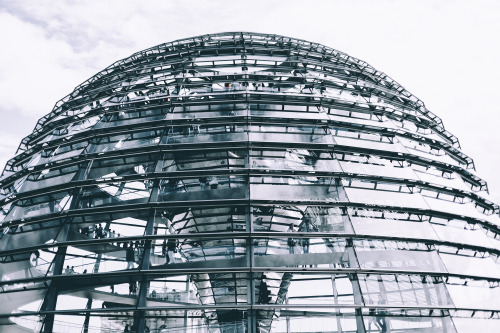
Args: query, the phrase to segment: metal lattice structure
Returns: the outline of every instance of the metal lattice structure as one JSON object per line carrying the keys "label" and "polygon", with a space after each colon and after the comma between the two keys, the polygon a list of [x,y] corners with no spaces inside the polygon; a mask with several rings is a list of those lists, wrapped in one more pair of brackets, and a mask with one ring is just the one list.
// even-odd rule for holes
{"label": "metal lattice structure", "polygon": [[282,36],[240,32],[206,35],[159,45],[118,61],[75,88],[73,92],[55,104],[53,111],[39,120],[32,134],[23,139],[16,156],[8,162],[0,182],[3,236],[0,240],[0,332],[97,332],[247,332],[469,332],[472,326],[482,332],[495,332],[500,322],[499,218],[497,205],[488,197],[486,183],[475,174],[473,161],[461,151],[457,138],[445,130],[441,120],[399,84],[367,63],[325,46]]}

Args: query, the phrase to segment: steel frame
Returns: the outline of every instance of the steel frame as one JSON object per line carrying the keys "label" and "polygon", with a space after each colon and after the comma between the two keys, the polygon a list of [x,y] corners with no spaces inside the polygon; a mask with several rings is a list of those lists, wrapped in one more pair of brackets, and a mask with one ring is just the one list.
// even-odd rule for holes
{"label": "steel frame", "polygon": [[[401,85],[363,61],[323,45],[282,36],[243,32],[231,32],[193,37],[155,46],[116,62],[83,83],[55,104],[54,110],[39,120],[32,134],[23,139],[15,156],[8,162],[0,180],[3,235],[0,239],[0,303],[17,296],[19,300],[0,312],[0,324],[46,332],[56,331],[61,317],[83,316],[82,331],[91,333],[97,319],[122,331],[127,322],[135,332],[153,331],[162,332],[175,326],[179,332],[271,332],[275,331],[322,330],[318,317],[331,324],[332,332],[370,332],[375,317],[380,331],[391,332],[394,323],[406,323],[396,332],[411,331],[415,319],[429,332],[463,332],[453,319],[477,320],[499,320],[500,308],[495,303],[464,305],[454,289],[498,292],[500,279],[499,206],[488,197],[486,182],[475,174],[473,160],[462,152],[457,138],[444,129],[442,121]],[[85,308],[61,309],[64,296],[87,294]],[[137,260],[129,270],[118,267],[127,261],[122,245],[134,243]],[[63,269],[79,260],[93,272],[69,275]],[[362,228],[371,224],[399,228],[392,235]],[[122,230],[120,237],[100,237],[94,229],[104,223],[104,233]],[[426,235],[404,233],[411,223],[426,230]],[[457,262],[474,264],[478,271],[457,270]],[[310,295],[300,293],[301,279],[309,280]],[[22,318],[35,318],[41,323],[31,327],[23,326]],[[114,287],[128,284],[130,289],[115,294]],[[157,298],[159,285],[172,286]],[[30,302],[40,301],[39,309],[28,310]],[[176,249],[158,252],[168,242]],[[329,287],[313,283],[330,279]],[[175,290],[185,278],[184,291]],[[112,285],[112,293],[101,291]]]}

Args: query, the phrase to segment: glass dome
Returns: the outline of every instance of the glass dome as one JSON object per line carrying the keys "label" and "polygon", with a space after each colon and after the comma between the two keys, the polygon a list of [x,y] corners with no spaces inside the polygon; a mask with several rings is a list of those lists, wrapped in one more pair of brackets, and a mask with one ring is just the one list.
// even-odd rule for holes
{"label": "glass dome", "polygon": [[17,155],[8,162],[0,181],[3,233],[0,240],[0,331],[5,332],[228,332],[460,332],[498,332],[500,304],[500,247],[498,206],[489,198],[486,182],[476,175],[472,159],[462,152],[458,141],[420,101],[391,78],[362,61],[323,45],[277,35],[235,32],[200,36],[157,45],[113,64],[75,88],[73,92],[59,101],[51,112],[39,120],[32,134],[22,140]]}

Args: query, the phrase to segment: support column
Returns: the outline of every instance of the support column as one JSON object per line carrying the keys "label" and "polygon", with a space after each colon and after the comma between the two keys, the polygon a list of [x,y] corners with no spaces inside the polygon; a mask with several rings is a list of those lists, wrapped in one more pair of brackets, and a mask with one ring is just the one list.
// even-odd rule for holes
{"label": "support column", "polygon": [[[90,312],[88,312],[85,314],[85,318],[83,326],[83,333],[88,333],[90,317]],[[89,298],[87,302],[86,307],[87,310],[91,309],[93,300],[91,299],[93,298]]]}
{"label": "support column", "polygon": [[[331,278],[333,294],[334,298],[334,304],[337,305],[339,304],[338,299],[338,290],[336,284],[336,280],[335,282],[336,277],[334,276],[331,277]],[[337,332],[343,332],[340,318],[341,312],[340,314],[340,309],[337,308],[336,313]]]}
{"label": "support column", "polygon": [[[147,275],[143,274],[140,283],[139,290],[139,294],[137,300],[137,307],[146,307],[146,302],[147,294],[149,287],[149,281]],[[151,248],[152,240],[149,239],[145,241],[143,252],[143,256],[139,267],[139,271],[142,272],[148,270],[150,266],[151,252]],[[133,331],[137,333],[144,332],[146,326],[145,315],[145,310],[136,310],[134,313]],[[155,222],[155,210],[152,210],[146,226],[145,235],[146,236],[154,235],[153,234]],[[155,188],[157,188],[157,181],[155,185]]]}
{"label": "support column", "polygon": [[[354,299],[354,303],[357,304],[363,305],[362,293],[361,290],[357,274],[351,273],[349,277],[352,286]],[[346,250],[348,254],[349,262],[349,267],[353,268],[358,267],[358,262],[356,256],[352,239],[347,239]],[[357,326],[357,333],[365,333],[366,331],[364,324],[361,307],[355,309],[356,322]]]}
{"label": "support column", "polygon": [[[186,303],[189,303],[189,299],[190,293],[189,295],[190,287],[190,275],[186,275],[186,283],[185,287],[186,297]],[[184,326],[187,331],[188,323],[188,310],[184,310]]]}
{"label": "support column", "polygon": [[[248,333],[256,332],[256,321],[255,310],[252,308],[255,303],[255,285],[253,269],[254,264],[253,247],[253,239],[252,235],[253,231],[253,215],[250,204],[245,207],[245,217],[246,231],[251,235],[247,240],[246,248],[247,254],[246,258],[247,258],[248,275],[247,284],[247,304],[249,307],[246,320],[247,330]],[[250,191],[250,160],[251,150],[248,144],[247,148],[247,152],[244,159],[244,168],[247,170],[245,182],[246,189],[245,190],[247,199],[249,203],[251,202]],[[247,105],[246,124],[247,126],[250,112]],[[248,132],[246,132],[248,143],[249,144]]]}
{"label": "support column", "polygon": [[[58,292],[57,284],[52,281],[49,287],[43,303],[41,307],[41,311],[54,311],[56,307]],[[53,274],[54,276],[61,275],[63,270],[66,251],[68,249],[65,247],[59,247],[56,254],[54,261],[54,267]],[[54,314],[47,314],[44,319],[41,332],[46,333],[51,333],[53,330],[54,318]]]}
{"label": "support column", "polygon": [[[58,294],[58,286],[53,280],[50,285],[41,307],[41,311],[55,311]],[[67,247],[58,247],[58,249],[54,261],[53,276],[62,275]],[[51,333],[53,330],[54,318],[54,314],[49,314],[45,316],[41,331],[45,333]],[[66,241],[69,230],[69,220],[65,219],[60,232],[56,239],[61,242]],[[73,198],[69,208],[70,211],[76,207],[79,201],[81,193],[81,189],[79,188],[74,190],[73,194]]]}
{"label": "support column", "polygon": [[[256,319],[255,310],[252,308],[255,303],[255,282],[253,270],[254,263],[253,242],[253,238],[249,237],[247,241],[246,249],[247,253],[247,265],[248,269],[247,290],[247,304],[249,305],[249,309],[247,315],[247,332],[256,332]],[[245,215],[247,232],[251,235],[253,230],[253,214],[250,207],[246,207]]]}

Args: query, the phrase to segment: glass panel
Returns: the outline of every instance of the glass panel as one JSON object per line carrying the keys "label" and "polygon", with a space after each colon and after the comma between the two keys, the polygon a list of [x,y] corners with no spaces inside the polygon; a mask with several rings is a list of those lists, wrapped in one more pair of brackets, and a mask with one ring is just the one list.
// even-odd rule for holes
{"label": "glass panel", "polygon": [[6,320],[0,323],[0,331],[6,331],[11,328],[13,323],[22,329],[26,332],[39,332],[42,328],[43,320],[43,316],[21,316],[19,317],[10,317],[8,321]]}
{"label": "glass panel", "polygon": [[[151,265],[161,267],[168,265],[168,268],[224,267],[233,267],[246,266],[247,240],[232,237],[202,238],[195,237],[194,233],[202,233],[218,231],[228,231],[228,228],[233,228],[237,231],[245,231],[245,213],[235,208],[208,208],[204,209],[183,211],[179,210],[166,210],[156,215],[155,230],[155,235],[164,235],[168,237],[154,240],[152,246]],[[190,234],[189,238],[170,237],[179,234]],[[193,265],[194,261],[200,263]],[[209,261],[210,263],[202,264]]]}
{"label": "glass panel", "polygon": [[180,209],[167,209],[160,213],[161,216],[157,216],[158,225],[158,234],[163,234],[174,233],[179,234],[190,233],[188,234],[199,233],[217,232],[228,231],[246,231],[246,216],[245,207],[209,207],[196,209],[190,208]]}
{"label": "glass panel", "polygon": [[390,241],[368,240],[354,240],[355,249],[359,263],[361,268],[390,269],[410,271],[422,271],[447,272],[438,255],[436,250],[430,249],[427,245],[416,243]]}
{"label": "glass panel", "polygon": [[254,125],[250,126],[249,141],[281,142],[312,143],[333,144],[332,136],[329,134],[325,127],[303,126],[286,126],[288,127],[276,126],[262,125],[260,126]]}
{"label": "glass panel", "polygon": [[[197,274],[193,276],[194,283],[197,289],[200,302],[205,305],[237,305],[235,304],[246,305],[248,301],[247,281],[249,277],[247,273],[211,273],[207,274]],[[236,319],[227,312],[225,320],[233,321]],[[240,320],[242,319],[241,312],[235,314],[240,316]]]}
{"label": "glass panel", "polygon": [[250,164],[251,168],[261,169],[284,170],[317,171],[323,171],[328,172],[341,171],[338,161],[333,159],[330,153],[318,151],[302,149],[288,149],[284,150],[278,151],[267,150],[263,151],[257,150],[252,150],[251,155]]}
{"label": "glass panel", "polygon": [[[198,310],[156,310],[152,309],[146,312],[146,325],[150,330],[150,332],[161,333],[184,333],[188,332],[199,333],[227,332],[228,333],[245,333],[247,326],[247,310],[216,310],[212,309]],[[111,316],[107,319],[114,324],[119,320]],[[123,332],[124,326],[122,328],[116,332]],[[113,326],[109,325],[109,327],[121,327],[119,326]]]}
{"label": "glass panel", "polygon": [[173,112],[167,113],[167,119],[185,119],[189,121],[197,120],[206,118],[211,119],[222,117],[239,117],[246,116],[247,114],[246,104],[231,104],[227,105],[193,105],[175,106]]}
{"label": "glass panel", "polygon": [[[132,330],[133,318],[134,314],[133,311],[117,311],[115,312],[109,312],[102,314],[93,312],[90,317],[88,329],[89,333],[106,332],[123,332],[126,326],[128,330]],[[85,316],[80,315],[76,316],[72,315],[56,315],[54,318],[54,332],[81,332],[85,318]]]}
{"label": "glass panel", "polygon": [[[136,268],[140,261],[143,250],[143,244],[139,242],[135,243],[124,243],[123,250],[118,243],[116,246],[104,244],[94,245],[81,245],[73,247],[68,247],[65,258],[63,274],[67,275],[117,271]],[[128,246],[130,248],[132,259],[129,259]]]}
{"label": "glass panel", "polygon": [[439,239],[427,221],[414,221],[392,220],[380,218],[377,219],[373,218],[351,216],[350,218],[356,233],[358,234],[379,235],[381,236],[428,239]]}
{"label": "glass panel", "polygon": [[97,184],[97,187],[88,187],[83,189],[78,206],[80,208],[88,208],[118,204],[126,204],[143,203],[148,201],[153,185],[153,180],[139,180],[135,181],[130,181],[106,183]]}
{"label": "glass panel", "polygon": [[486,216],[478,212],[472,203],[467,203],[463,204],[429,197],[425,197],[425,200],[430,208],[434,210],[440,211],[456,215],[461,215],[478,219],[485,219]]}
{"label": "glass panel", "polygon": [[102,153],[108,151],[127,149],[144,146],[153,146],[159,143],[164,131],[162,128],[157,130],[153,130],[129,133],[95,138],[89,146],[86,153]]}
{"label": "glass panel", "polygon": [[246,152],[238,150],[233,150],[209,151],[200,151],[192,152],[186,151],[180,152],[166,153],[163,157],[158,170],[160,172],[170,172],[180,171],[203,170],[205,171],[210,170],[229,169],[244,168]]}
{"label": "glass panel", "polygon": [[[279,311],[279,317],[277,311],[275,315],[277,317],[272,321],[273,326],[271,332],[286,333],[306,333],[329,332],[359,332],[363,329],[359,325],[360,323],[354,314],[354,309],[347,308],[345,309],[319,308],[314,308],[314,306],[291,308],[284,308]],[[267,323],[262,319],[262,327]],[[268,320],[268,325],[272,323]]]}
{"label": "glass panel", "polygon": [[492,214],[490,215],[483,215],[483,219],[487,220],[486,221],[496,225],[500,225],[500,215],[496,214]]}
{"label": "glass panel", "polygon": [[38,315],[40,316],[28,316],[10,317],[9,320],[2,321],[0,324],[0,331],[8,332],[11,328],[13,322],[16,325],[18,325],[20,330],[22,329],[25,332],[41,332],[42,328],[44,316]]}
{"label": "glass panel", "polygon": [[[246,266],[246,248],[247,244],[245,239],[236,239],[232,238],[226,239],[199,239],[195,238],[183,239],[168,238],[163,240],[156,240],[154,243],[155,252],[151,258],[151,264],[156,266],[158,265],[162,267],[168,265],[168,268],[187,268],[213,267],[239,267]],[[194,262],[210,262],[202,265],[196,265],[188,264]]]}
{"label": "glass panel", "polygon": [[25,219],[41,215],[58,213],[69,209],[72,201],[72,196],[67,192],[58,192],[25,200],[19,200],[11,206],[10,210],[4,221],[9,221]]}
{"label": "glass panel", "polygon": [[63,137],[73,135],[83,131],[89,130],[100,120],[101,116],[95,116],[75,122],[64,127],[61,127],[54,130],[51,135],[47,137],[40,142],[47,142],[62,138]]}
{"label": "glass panel", "polygon": [[118,158],[101,160],[102,159],[95,159],[92,163],[87,175],[85,179],[119,179],[119,177],[137,175],[145,175],[154,171],[155,166],[158,155],[156,154],[147,154],[149,155],[131,156],[126,156]]}
{"label": "glass panel", "polygon": [[497,278],[500,277],[500,269],[495,263],[491,257],[473,257],[443,253],[440,253],[439,255],[446,267],[449,273],[469,275],[476,276]]}
{"label": "glass panel", "polygon": [[165,114],[168,110],[168,108],[156,108],[158,109],[142,110],[134,110],[120,111],[112,113],[107,113],[96,126],[96,129],[105,128],[128,125],[163,119],[165,118]]}
{"label": "glass panel", "polygon": [[468,333],[472,332],[491,333],[497,333],[498,331],[499,324],[498,320],[485,319],[469,318],[458,318],[454,317],[453,321],[458,333]]}
{"label": "glass panel", "polygon": [[352,117],[352,116],[348,117],[331,114],[327,115],[331,120],[349,123],[350,124],[358,124],[372,126],[380,127],[385,128],[389,128],[396,129],[397,127],[389,121],[387,119],[383,121],[379,121],[378,119],[374,120],[361,119]]}
{"label": "glass panel", "polygon": [[472,285],[464,285],[465,281],[461,281],[463,285],[453,284],[447,284],[447,288],[456,308],[475,309],[495,310],[500,311],[500,302],[498,301],[500,298],[500,287],[491,288],[487,285],[480,285],[481,282],[473,283],[469,283]]}
{"label": "glass panel", "polygon": [[[136,268],[141,261],[144,250],[144,241],[121,241],[121,237],[140,236],[144,235],[146,225],[149,215],[149,211],[126,211],[112,214],[104,214],[89,216],[84,216],[85,220],[75,219],[71,225],[68,234],[68,240],[73,241],[79,241],[73,247],[72,252],[67,252],[66,259],[65,273],[69,274],[86,272],[93,273]],[[100,239],[107,239],[106,242],[94,242],[90,244],[84,241],[100,240]],[[70,266],[74,266],[72,270]]]}
{"label": "glass panel", "polygon": [[[353,231],[349,218],[345,209],[333,207],[309,206],[305,211],[305,218],[308,219],[312,227],[312,230],[320,232],[348,233],[352,233]],[[301,228],[299,224],[298,229],[299,232]]]}
{"label": "glass panel", "polygon": [[70,228],[68,235],[68,240],[85,240],[109,238],[111,244],[117,244],[120,240],[115,238],[131,236],[139,236],[143,235],[149,215],[149,211],[125,211],[107,214],[103,214],[85,215],[81,217],[75,218]]}
{"label": "glass panel", "polygon": [[470,187],[466,185],[462,179],[457,174],[453,174],[454,178],[451,179],[436,175],[434,175],[428,172],[417,172],[418,178],[425,182],[428,182],[432,184],[436,184],[444,186],[458,189],[469,192],[470,191]]}
{"label": "glass panel", "polygon": [[[81,309],[85,308],[90,296],[92,300],[89,309],[109,309],[114,307],[131,308],[135,307],[137,303],[137,298],[140,292],[141,284],[141,279],[137,276],[130,276],[126,278],[117,278],[115,282],[122,281],[128,281],[124,283],[118,283],[107,285],[103,282],[95,281],[89,283],[89,281],[84,281],[84,276],[75,277],[84,287],[79,290],[71,290],[71,292],[62,291],[58,296],[57,305],[57,310]],[[184,307],[191,304],[200,305],[200,300],[196,285],[197,281],[185,275],[176,275],[163,278],[156,278],[146,283],[145,287],[147,288],[145,306],[150,307]]]}
{"label": "glass panel", "polygon": [[215,176],[211,176],[207,175],[194,178],[167,179],[161,180],[159,190],[158,201],[177,201],[233,199],[246,198],[246,187],[244,186],[246,182],[246,177],[242,176],[219,175]]}
{"label": "glass panel", "polygon": [[189,275],[181,275],[177,276],[174,276],[162,278],[156,278],[149,282],[147,298],[147,304],[150,306],[161,306],[179,304],[177,305],[192,304],[201,304],[198,291],[196,285],[195,280],[191,279]]}
{"label": "glass panel", "polygon": [[456,166],[460,166],[460,163],[459,163],[448,155],[437,155],[425,152],[420,150],[414,149],[410,147],[406,147],[407,152],[413,155],[415,155],[427,159],[441,162],[446,164],[450,164]]}
{"label": "glass panel", "polygon": [[378,315],[372,316],[364,316],[365,327],[367,333],[392,332],[411,332],[434,333],[457,333],[450,317],[425,317],[421,316],[417,313],[413,314],[409,311],[404,311],[409,313],[405,317],[405,314],[387,311],[385,310],[377,310]]}
{"label": "glass panel", "polygon": [[266,118],[292,119],[324,119],[324,120],[328,119],[327,114],[322,112],[314,112],[310,111],[308,112],[286,111],[280,110],[276,111],[264,110],[250,110],[250,116],[256,116]]}
{"label": "glass panel", "polygon": [[488,236],[484,232],[482,229],[472,230],[465,221],[462,221],[462,227],[457,227],[450,224],[445,226],[436,224],[431,225],[439,236],[440,239],[446,241],[455,242],[461,244],[468,244],[476,246],[489,247],[494,247],[494,245]]}
{"label": "glass panel", "polygon": [[[302,231],[306,229],[310,231],[322,232],[351,233],[352,229],[345,211],[339,208],[333,207],[311,206],[254,206],[252,210],[253,216],[253,231],[267,231],[292,232]],[[303,224],[306,219],[309,224],[307,228]]]}
{"label": "glass panel", "polygon": [[343,274],[332,275],[328,274],[298,273],[285,273],[267,272],[263,274],[257,273],[254,274],[256,290],[255,298],[259,304],[300,304],[304,305],[321,304],[330,305],[339,304],[348,305],[361,304],[361,299],[355,300],[353,290],[356,286],[357,282],[350,279],[348,274]]}
{"label": "glass panel", "polygon": [[21,188],[19,192],[24,192],[39,189],[50,186],[59,185],[65,184],[69,182],[73,179],[80,167],[79,165],[74,165],[66,168],[56,169],[46,169],[36,173],[29,175]]}
{"label": "glass panel", "polygon": [[[54,256],[57,249],[53,248],[31,251],[17,254],[6,258],[7,260],[2,263],[0,271],[2,281],[39,277],[52,274]],[[22,285],[3,286],[3,290],[16,289],[20,289],[21,287],[38,288],[44,286],[44,284],[38,282],[34,284],[31,283]]]}
{"label": "glass panel", "polygon": [[258,177],[251,177],[250,182],[250,197],[254,199],[271,200],[273,199],[280,200],[328,201],[331,202],[345,201],[345,194],[335,178],[310,176],[280,177],[260,176]]}
{"label": "glass panel", "polygon": [[107,308],[120,306],[123,307],[135,305],[139,289],[139,284],[136,277],[126,279],[127,283],[122,279],[115,281],[111,284],[103,283],[95,284],[81,291],[72,291],[71,294],[74,295],[85,296],[87,293],[93,296],[92,308]]}
{"label": "glass panel", "polygon": [[194,125],[175,126],[169,127],[167,133],[161,140],[161,144],[179,144],[194,143],[198,144],[201,142],[221,142],[219,141],[229,142],[248,141],[248,136],[244,126],[233,124],[222,126]]}
{"label": "glass panel", "polygon": [[358,276],[365,304],[369,306],[383,305],[398,306],[418,306],[422,307],[441,306],[453,306],[452,301],[441,278],[422,275],[395,275],[359,274]]}
{"label": "glass panel", "polygon": [[358,267],[352,252],[350,254],[349,248],[345,239],[337,238],[318,238],[298,236],[291,238],[253,239],[254,259],[254,263],[256,267],[304,267],[327,268],[337,268]]}
{"label": "glass panel", "polygon": [[393,144],[391,143],[372,141],[356,139],[349,138],[336,136],[334,138],[336,144],[344,146],[362,148],[379,150],[393,152],[406,153],[406,149],[402,145],[398,143]]}
{"label": "glass panel", "polygon": [[344,187],[346,194],[350,202],[356,202],[373,205],[391,206],[400,207],[428,209],[428,206],[423,198],[420,194],[415,194],[375,190],[369,190],[367,189]]}
{"label": "glass panel", "polygon": [[40,153],[39,158],[37,154],[31,162],[30,160],[29,166],[33,166],[38,165],[45,164],[70,158],[70,157],[79,156],[84,150],[87,147],[88,143],[87,141],[81,141],[83,142],[78,142],[54,147],[46,149]]}
{"label": "glass panel", "polygon": [[391,165],[377,165],[365,163],[358,163],[341,161],[340,164],[344,172],[358,174],[370,175],[383,177],[396,178],[418,180],[418,178],[414,172],[411,168],[405,168],[393,167],[391,163]]}
{"label": "glass panel", "polygon": [[62,221],[56,220],[51,220],[38,223],[22,224],[16,227],[11,227],[6,235],[2,239],[1,246],[2,244],[2,250],[9,250],[16,249],[28,246],[34,246],[44,244],[56,238],[61,229]]}

